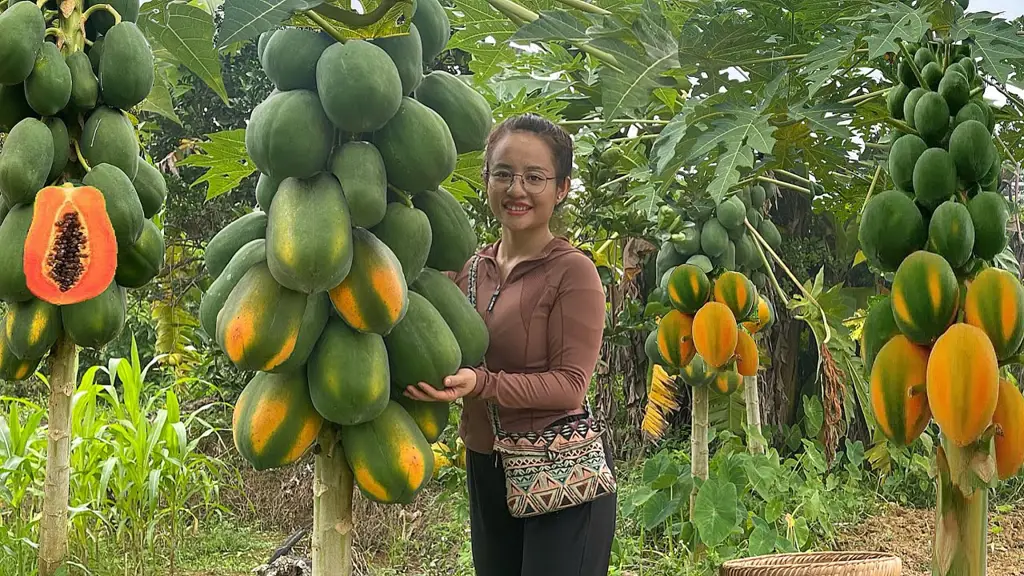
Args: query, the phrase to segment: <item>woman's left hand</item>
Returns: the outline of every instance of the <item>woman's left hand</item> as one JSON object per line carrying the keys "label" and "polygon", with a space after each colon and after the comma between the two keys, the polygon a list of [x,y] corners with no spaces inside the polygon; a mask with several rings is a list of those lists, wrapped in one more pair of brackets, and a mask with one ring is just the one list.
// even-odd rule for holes
{"label": "woman's left hand", "polygon": [[445,390],[438,390],[426,382],[419,382],[416,386],[411,385],[407,387],[404,393],[407,397],[421,401],[451,402],[468,395],[476,388],[476,373],[472,369],[462,368],[456,374],[449,376],[444,379]]}

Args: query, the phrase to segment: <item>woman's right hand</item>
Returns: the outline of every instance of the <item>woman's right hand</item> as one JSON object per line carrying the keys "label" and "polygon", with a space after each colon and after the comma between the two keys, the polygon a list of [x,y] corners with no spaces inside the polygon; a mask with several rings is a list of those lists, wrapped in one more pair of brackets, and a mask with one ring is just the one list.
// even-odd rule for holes
{"label": "woman's right hand", "polygon": [[414,386],[407,386],[404,395],[412,399],[422,401],[451,402],[471,394],[476,387],[477,376],[474,370],[467,368],[462,368],[456,374],[449,376],[444,379],[445,390],[438,390],[426,382],[420,382]]}

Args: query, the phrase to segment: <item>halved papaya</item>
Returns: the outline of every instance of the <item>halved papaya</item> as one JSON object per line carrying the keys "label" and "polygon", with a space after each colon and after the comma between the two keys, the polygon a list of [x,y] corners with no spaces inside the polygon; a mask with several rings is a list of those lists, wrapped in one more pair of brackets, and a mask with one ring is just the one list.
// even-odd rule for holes
{"label": "halved papaya", "polygon": [[24,266],[27,288],[39,299],[55,305],[69,305],[89,300],[104,292],[113,281],[117,265],[117,244],[113,227],[107,212],[105,198],[99,190],[90,186],[76,187],[67,185],[47,187],[39,191],[34,204],[32,221],[24,246]]}

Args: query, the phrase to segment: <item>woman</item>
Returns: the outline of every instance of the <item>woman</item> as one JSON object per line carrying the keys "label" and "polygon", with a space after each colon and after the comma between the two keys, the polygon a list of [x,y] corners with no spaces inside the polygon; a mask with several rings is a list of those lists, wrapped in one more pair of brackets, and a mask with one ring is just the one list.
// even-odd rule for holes
{"label": "woman", "polygon": [[[552,233],[550,226],[553,211],[568,195],[574,147],[566,131],[539,116],[530,114],[507,119],[493,130],[486,145],[484,175],[489,207],[501,226],[501,240],[477,252],[477,308],[489,329],[490,345],[483,367],[463,368],[445,381],[445,389],[440,391],[425,383],[407,387],[406,396],[423,401],[451,401],[464,398],[460,433],[467,447],[467,470],[473,555],[477,576],[595,576],[607,574],[615,524],[616,498],[614,494],[550,513],[523,519],[511,516],[505,501],[505,480],[501,460],[492,450],[494,439],[487,403],[497,404],[500,426],[508,432],[540,431],[546,427],[580,417],[590,379],[599,356],[605,317],[605,294],[595,266],[586,255]],[[466,292],[471,260],[455,280]],[[606,459],[612,460],[605,443]]]}

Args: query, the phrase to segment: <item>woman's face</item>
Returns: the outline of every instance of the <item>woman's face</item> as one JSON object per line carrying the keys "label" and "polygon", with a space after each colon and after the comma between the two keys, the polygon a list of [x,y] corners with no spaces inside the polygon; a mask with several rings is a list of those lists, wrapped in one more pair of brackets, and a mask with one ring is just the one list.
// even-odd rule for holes
{"label": "woman's face", "polygon": [[548,227],[554,208],[567,192],[568,180],[557,181],[553,154],[546,141],[531,132],[511,132],[500,138],[493,147],[489,163],[487,187],[488,202],[493,214],[503,227],[511,231],[520,231]]}

